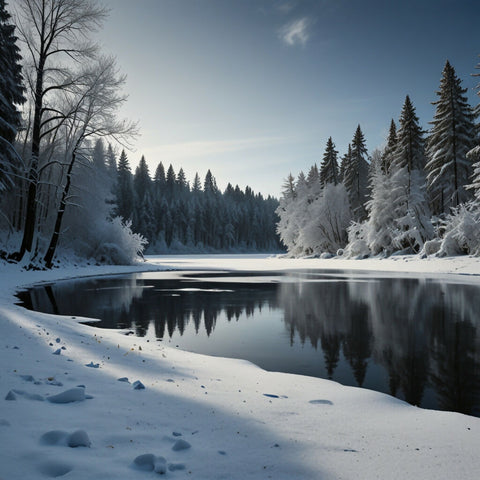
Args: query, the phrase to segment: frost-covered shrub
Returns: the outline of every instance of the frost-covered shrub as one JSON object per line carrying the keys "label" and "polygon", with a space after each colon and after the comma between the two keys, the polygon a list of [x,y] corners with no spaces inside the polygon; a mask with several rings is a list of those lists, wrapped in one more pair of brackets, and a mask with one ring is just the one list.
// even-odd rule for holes
{"label": "frost-covered shrub", "polygon": [[477,202],[470,202],[455,209],[452,214],[447,217],[444,224],[444,231],[441,246],[438,252],[438,256],[449,256],[461,254],[467,254],[480,256],[480,204]]}
{"label": "frost-covered shrub", "polygon": [[139,260],[143,255],[143,251],[148,241],[142,235],[132,232],[131,227],[131,221],[123,222],[122,217],[116,217],[105,223],[102,230],[98,235],[98,243],[91,256],[96,260],[102,263],[113,264],[123,264],[127,265],[132,264]]}
{"label": "frost-covered shrub", "polygon": [[440,248],[441,248],[442,242],[440,239],[433,239],[425,242],[423,249],[421,253],[426,255],[428,256],[433,255],[439,252]]}
{"label": "frost-covered shrub", "polygon": [[359,258],[363,258],[367,257],[372,253],[368,245],[367,240],[369,232],[369,227],[367,222],[353,222],[347,230],[348,234],[348,244],[344,250],[344,254],[346,257]]}
{"label": "frost-covered shrub", "polygon": [[302,246],[303,251],[317,254],[321,254],[325,252],[333,254],[339,249],[344,247],[347,241],[347,229],[351,221],[352,216],[349,203],[348,194],[343,184],[335,185],[327,183],[318,198],[312,201],[308,206],[308,211],[307,220],[298,237],[298,244]]}

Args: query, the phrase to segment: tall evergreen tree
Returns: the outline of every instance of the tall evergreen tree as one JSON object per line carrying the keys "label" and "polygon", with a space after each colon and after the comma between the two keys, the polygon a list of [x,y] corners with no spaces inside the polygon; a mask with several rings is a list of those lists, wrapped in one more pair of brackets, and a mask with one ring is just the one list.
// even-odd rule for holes
{"label": "tall evergreen tree", "polygon": [[332,137],[329,137],[321,166],[320,169],[320,180],[322,185],[329,183],[336,185],[339,183],[337,156],[338,152],[335,150],[335,146],[332,140]]}
{"label": "tall evergreen tree", "polygon": [[166,194],[168,198],[172,199],[174,195],[176,192],[176,175],[173,167],[170,163],[166,176]]}
{"label": "tall evergreen tree", "polygon": [[6,9],[6,4],[5,0],[0,0],[0,191],[13,186],[15,169],[18,164],[13,144],[18,130],[21,124],[21,114],[17,107],[26,102],[21,65],[20,63],[22,59],[15,34],[15,26],[10,23],[11,16]]}
{"label": "tall evergreen tree", "polygon": [[134,206],[134,194],[132,174],[127,156],[124,150],[122,150],[118,163],[117,172],[116,199],[117,208],[116,210],[116,214],[126,220],[131,219],[133,214]]}
{"label": "tall evergreen tree", "polygon": [[151,185],[151,180],[149,172],[149,169],[144,156],[142,155],[140,162],[135,171],[133,182],[134,189],[136,198],[139,205],[143,200],[146,195],[149,194]]}
{"label": "tall evergreen tree", "polygon": [[366,218],[365,204],[368,196],[368,171],[369,171],[367,159],[368,157],[364,136],[359,125],[358,125],[351,144],[351,157],[349,163],[345,166],[344,179],[343,181],[349,195],[352,210],[355,220],[360,221]]}
{"label": "tall evergreen tree", "polygon": [[448,214],[451,208],[456,207],[470,198],[465,187],[469,182],[472,172],[472,164],[465,154],[475,146],[476,135],[472,108],[468,103],[465,94],[467,90],[461,87],[461,81],[456,75],[454,68],[447,61],[443,70],[439,91],[437,91],[438,100],[432,103],[437,107],[434,118],[430,135],[427,140],[427,163],[426,167],[428,187],[433,214]]}
{"label": "tall evergreen tree", "polygon": [[351,144],[349,144],[348,147],[347,151],[343,157],[342,157],[339,170],[339,181],[344,183],[345,179],[345,172],[348,168],[349,163],[350,165],[352,155],[352,151]]}
{"label": "tall evergreen tree", "polygon": [[204,182],[204,192],[207,194],[216,194],[218,191],[218,189],[215,178],[209,169],[207,172]]}
{"label": "tall evergreen tree", "polygon": [[194,179],[192,186],[192,192],[198,193],[201,192],[202,188],[201,181],[198,173],[196,173]]}
{"label": "tall evergreen tree", "polygon": [[424,142],[422,129],[419,124],[419,120],[415,113],[415,109],[408,95],[407,95],[404,103],[399,121],[399,128],[396,137],[396,146],[393,153],[392,168],[397,170],[406,167],[409,174],[414,170],[424,171],[425,163]]}
{"label": "tall evergreen tree", "polygon": [[[480,207],[480,142],[480,138],[477,138],[477,145],[473,149],[468,152],[467,156],[473,164],[473,171],[471,184],[466,187],[471,190]],[[474,110],[474,113],[477,119],[477,121],[480,116],[480,100]],[[477,94],[480,98],[480,82],[476,87]],[[472,75],[480,78],[480,73],[476,73]],[[480,70],[480,63],[475,67]],[[480,125],[477,124],[477,127],[480,128]]]}
{"label": "tall evergreen tree", "polygon": [[391,121],[388,138],[387,139],[387,144],[384,151],[383,150],[381,165],[382,171],[387,174],[390,172],[390,168],[393,158],[393,154],[394,154],[397,142],[397,131],[395,121],[392,119]]}

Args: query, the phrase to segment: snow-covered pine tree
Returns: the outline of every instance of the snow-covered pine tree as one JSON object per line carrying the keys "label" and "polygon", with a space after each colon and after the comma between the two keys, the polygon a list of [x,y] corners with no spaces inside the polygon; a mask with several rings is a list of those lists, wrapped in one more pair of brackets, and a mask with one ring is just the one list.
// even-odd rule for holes
{"label": "snow-covered pine tree", "polygon": [[426,180],[424,171],[425,161],[425,151],[423,135],[415,109],[408,95],[404,103],[399,121],[399,127],[397,133],[397,142],[391,166],[391,186],[393,197],[393,209],[395,218],[396,230],[394,241],[395,246],[399,249],[411,247],[415,251],[421,250],[425,241],[431,238],[433,233],[425,187]]}
{"label": "snow-covered pine tree", "polygon": [[320,169],[320,180],[323,187],[328,183],[335,185],[339,184],[339,179],[337,157],[338,151],[335,150],[335,145],[333,142],[332,137],[329,137],[324,154],[322,163]]}
{"label": "snow-covered pine tree", "polygon": [[291,173],[290,173],[284,183],[282,189],[282,193],[276,213],[279,218],[276,229],[277,232],[280,237],[281,241],[287,249],[290,249],[294,244],[298,233],[295,228],[293,220],[294,204],[296,197],[295,184],[295,180]]}
{"label": "snow-covered pine tree", "polygon": [[369,169],[367,160],[368,156],[364,136],[359,125],[358,125],[351,144],[351,157],[349,162],[345,166],[343,181],[349,195],[353,216],[356,221],[364,220],[366,216],[365,204],[368,199],[368,173]]}
{"label": "snow-covered pine tree", "polygon": [[399,121],[399,128],[396,134],[396,145],[393,152],[391,168],[395,170],[406,167],[409,173],[415,170],[423,171],[425,166],[425,149],[422,129],[419,124],[419,120],[415,112],[415,108],[412,103],[409,96],[407,95],[403,106]]}
{"label": "snow-covered pine tree", "polygon": [[391,121],[388,138],[387,140],[387,144],[382,154],[381,168],[384,173],[389,173],[391,164],[393,159],[393,154],[395,150],[397,142],[397,132],[396,125],[393,119]]}
{"label": "snow-covered pine tree", "polygon": [[347,169],[351,161],[352,153],[351,144],[349,144],[347,150],[346,154],[342,157],[339,170],[339,181],[344,183],[345,179],[345,172]]}
{"label": "snow-covered pine tree", "polygon": [[6,8],[5,0],[0,0],[0,191],[10,188],[14,183],[14,176],[19,162],[13,144],[18,130],[21,124],[21,114],[17,106],[24,104],[26,100],[22,73],[20,49],[17,45],[17,38],[15,34],[15,26],[10,23],[11,17]]}
{"label": "snow-covered pine tree", "polygon": [[[472,191],[475,199],[477,203],[477,207],[480,208],[480,149],[479,138],[477,138],[477,145],[471,150],[467,154],[467,156],[472,163],[472,167],[473,173],[471,179],[471,184],[466,187]],[[474,110],[475,117],[478,119],[480,116],[480,100]],[[480,98],[480,82],[476,87],[477,94]],[[480,73],[476,73],[472,75],[480,78]],[[480,70],[480,63],[475,67]],[[480,128],[480,125],[477,125],[477,128]]]}
{"label": "snow-covered pine tree", "polygon": [[471,196],[467,191],[465,187],[470,181],[472,170],[471,162],[465,154],[475,146],[476,135],[473,112],[465,97],[466,89],[462,88],[461,81],[456,75],[454,68],[447,61],[443,70],[439,91],[437,91],[438,100],[433,103],[436,107],[432,128],[427,141],[427,163],[426,167],[428,188],[433,214],[437,215],[448,214],[450,210],[467,201]]}

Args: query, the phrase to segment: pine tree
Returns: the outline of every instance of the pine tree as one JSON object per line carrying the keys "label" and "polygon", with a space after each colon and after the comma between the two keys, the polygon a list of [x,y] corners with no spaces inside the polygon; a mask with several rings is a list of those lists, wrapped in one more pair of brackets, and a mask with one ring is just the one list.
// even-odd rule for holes
{"label": "pine tree", "polygon": [[427,140],[427,157],[428,161],[426,166],[428,187],[433,214],[447,214],[452,209],[467,201],[470,197],[465,187],[469,182],[472,172],[471,162],[465,154],[474,147],[476,137],[473,112],[465,97],[466,89],[462,88],[461,81],[456,75],[454,68],[447,61],[443,70],[439,91],[437,91],[438,100],[432,103],[437,107],[434,118],[430,135]]}
{"label": "pine tree", "polygon": [[197,194],[200,192],[201,192],[202,188],[201,181],[198,173],[196,173],[193,182],[191,191]]}
{"label": "pine tree", "polygon": [[207,172],[204,182],[204,192],[207,194],[214,194],[218,193],[218,189],[215,178],[214,177],[209,169]]}
{"label": "pine tree", "polygon": [[344,182],[345,178],[345,172],[348,168],[349,163],[350,165],[352,155],[352,151],[351,144],[348,145],[347,153],[342,157],[339,170],[339,180],[340,182]]}
{"label": "pine tree", "polygon": [[116,157],[115,153],[111,144],[109,143],[108,148],[107,146],[106,161],[107,167],[109,172],[111,176],[116,176],[117,170],[117,164]]}
{"label": "pine tree", "polygon": [[387,144],[383,152],[382,157],[381,167],[383,172],[387,174],[389,173],[391,164],[393,159],[393,155],[396,147],[397,141],[397,132],[396,125],[393,119],[391,121],[388,138],[387,140]]}
{"label": "pine tree", "polygon": [[338,152],[335,150],[335,146],[332,140],[332,137],[329,137],[321,166],[320,169],[320,181],[323,186],[327,183],[331,183],[336,186],[339,182],[337,156]]}
{"label": "pine tree", "polygon": [[117,172],[116,199],[117,208],[116,211],[116,215],[121,217],[125,220],[131,219],[134,211],[134,195],[132,175],[128,159],[124,150],[122,150],[118,163]]}
{"label": "pine tree", "polygon": [[173,167],[170,163],[166,176],[166,194],[167,198],[171,200],[174,196],[176,192],[176,175]]}
{"label": "pine tree", "polygon": [[22,59],[15,34],[15,26],[10,24],[11,17],[6,8],[5,0],[0,0],[0,191],[12,186],[14,181],[13,177],[18,163],[14,149],[13,143],[21,123],[21,114],[16,107],[25,103],[25,91],[20,63]]}
{"label": "pine tree", "polygon": [[409,174],[414,170],[424,171],[425,163],[424,142],[422,129],[419,125],[419,120],[415,113],[415,109],[408,95],[407,95],[404,103],[399,121],[399,128],[396,137],[396,146],[392,158],[392,163],[391,168],[396,170],[406,167]]}
{"label": "pine tree", "polygon": [[[468,152],[467,156],[473,164],[473,174],[471,180],[472,180],[471,184],[466,187],[472,191],[475,199],[480,208],[480,145],[478,144],[480,139],[477,138],[477,145],[473,149]],[[475,108],[474,112],[477,119],[480,117],[480,100]],[[477,94],[480,98],[480,84],[476,86]],[[476,73],[472,75],[480,78],[480,73]],[[480,63],[475,67],[480,70]]]}
{"label": "pine tree", "polygon": [[135,171],[133,182],[134,189],[136,197],[138,204],[142,203],[145,196],[150,193],[151,185],[151,180],[149,172],[149,169],[144,156],[142,155],[140,162]]}
{"label": "pine tree", "polygon": [[368,172],[367,151],[364,136],[358,124],[351,146],[351,157],[348,164],[345,165],[344,177],[343,181],[349,195],[353,215],[355,220],[360,221],[366,218],[365,202],[368,200]]}

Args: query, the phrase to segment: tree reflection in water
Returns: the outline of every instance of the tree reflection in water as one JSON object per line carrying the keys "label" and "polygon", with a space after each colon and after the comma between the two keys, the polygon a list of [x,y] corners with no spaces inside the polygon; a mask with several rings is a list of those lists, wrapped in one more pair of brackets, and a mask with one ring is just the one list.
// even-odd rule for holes
{"label": "tree reflection in water", "polygon": [[[431,405],[424,397],[435,394],[437,408],[479,415],[480,372],[478,327],[480,320],[480,290],[479,286],[437,282],[430,279],[371,278],[367,279],[311,272],[286,275],[279,284],[267,281],[251,283],[246,278],[239,282],[230,282],[227,274],[224,282],[211,282],[208,278],[155,280],[132,276],[44,285],[18,295],[27,308],[53,313],[101,318],[100,327],[131,329],[140,337],[152,332],[158,338],[208,337],[208,342],[215,342],[217,324],[248,323],[250,339],[257,334],[271,344],[269,354],[277,357],[276,370],[296,371],[285,367],[288,350],[301,344],[304,355],[306,349],[320,353],[321,364],[312,374],[349,383],[348,378],[338,370],[351,369],[352,384],[385,391],[416,405]],[[273,340],[274,333],[258,325],[265,310],[284,325],[284,334]]]}

